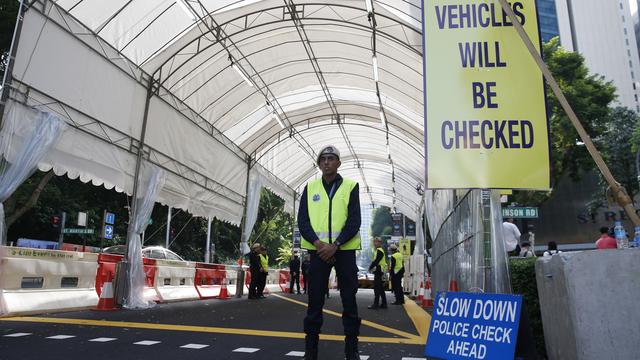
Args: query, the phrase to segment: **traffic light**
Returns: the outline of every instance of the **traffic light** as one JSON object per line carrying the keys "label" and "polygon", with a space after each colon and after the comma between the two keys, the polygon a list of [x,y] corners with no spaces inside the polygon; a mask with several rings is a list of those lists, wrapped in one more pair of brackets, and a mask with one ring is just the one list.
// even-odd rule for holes
{"label": "traffic light", "polygon": [[170,237],[173,238],[174,238],[176,234],[176,230],[175,228],[171,228],[170,231]]}
{"label": "traffic light", "polygon": [[59,215],[52,215],[50,218],[50,222],[53,227],[55,228],[59,228],[61,223],[61,216]]}

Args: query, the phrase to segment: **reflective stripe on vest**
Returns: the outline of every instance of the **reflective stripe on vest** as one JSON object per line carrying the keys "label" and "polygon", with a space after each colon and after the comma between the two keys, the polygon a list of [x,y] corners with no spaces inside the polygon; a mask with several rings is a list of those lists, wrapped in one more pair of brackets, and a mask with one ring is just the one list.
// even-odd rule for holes
{"label": "reflective stripe on vest", "polygon": [[382,271],[386,271],[387,269],[387,262],[386,258],[385,253],[382,247],[378,247],[377,249],[376,247],[376,255],[374,259],[378,257],[378,252],[382,253],[382,258],[379,263],[378,265],[380,266]]}
{"label": "reflective stripe on vest", "polygon": [[393,271],[395,273],[396,273],[402,269],[403,265],[403,255],[399,252],[392,254],[392,257],[395,258],[395,265]]}
{"label": "reflective stripe on vest", "polygon": [[[341,183],[335,192],[331,201],[323,185],[321,178],[310,182],[307,186],[307,207],[311,226],[320,241],[327,243],[331,243],[339,237],[348,217],[348,208],[351,192],[357,184],[354,180],[343,178]],[[360,237],[358,232],[353,238],[346,241],[340,246],[339,250],[357,250],[361,248],[360,241]],[[301,242],[301,247],[310,250],[316,250],[316,247],[310,242],[303,238]],[[329,211],[331,208],[331,219],[329,219]]]}

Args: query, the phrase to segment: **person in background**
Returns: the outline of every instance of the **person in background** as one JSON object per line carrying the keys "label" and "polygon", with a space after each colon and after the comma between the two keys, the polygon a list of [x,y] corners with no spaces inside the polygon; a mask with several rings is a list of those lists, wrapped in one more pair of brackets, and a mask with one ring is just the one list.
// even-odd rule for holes
{"label": "person in background", "polygon": [[301,294],[300,289],[300,283],[299,279],[300,275],[300,266],[301,266],[299,257],[297,251],[295,251],[292,258],[289,263],[289,268],[291,280],[290,281],[290,293],[293,294],[294,282],[297,286],[297,294]]}
{"label": "person in background", "polygon": [[269,259],[266,248],[263,245],[260,250],[260,266],[261,264],[260,271],[260,282],[257,291],[257,299],[264,299],[265,297],[263,293],[265,288],[269,269],[268,264]]}
{"label": "person in background", "polygon": [[596,241],[596,248],[600,250],[601,249],[616,249],[617,247],[616,239],[609,235],[609,228],[607,227],[601,227],[600,230],[600,234],[601,234],[600,238]]}
{"label": "person in background", "polygon": [[392,253],[391,258],[390,271],[392,287],[395,298],[395,302],[391,305],[400,305],[404,304],[404,294],[402,284],[402,279],[405,273],[402,253],[399,252],[396,245],[391,245],[390,249]]}
{"label": "person in background", "polygon": [[518,256],[519,254],[518,244],[520,240],[521,234],[518,228],[514,223],[514,218],[507,218],[503,223],[503,231],[505,251],[511,255]]}
{"label": "person in background", "polygon": [[382,247],[382,240],[378,237],[374,237],[375,257],[369,267],[369,271],[374,273],[374,303],[367,308],[370,309],[379,309],[377,308],[387,309],[387,304],[386,295],[383,286],[383,272],[386,271],[387,266],[386,257],[384,250]]}
{"label": "person in background", "polygon": [[309,255],[305,255],[301,267],[302,274],[303,276],[303,280],[304,294],[307,294],[308,280],[308,272],[310,263],[310,259]]}
{"label": "person in background", "polygon": [[531,249],[531,244],[528,242],[524,242],[521,244],[521,248],[519,256],[522,257],[536,257],[536,256],[532,248]]}
{"label": "person in background", "polygon": [[250,281],[248,299],[257,299],[257,290],[259,286],[261,279],[261,270],[260,259],[259,255],[261,246],[257,241],[252,245],[250,255],[249,253],[250,271],[251,277]]}
{"label": "person in background", "polygon": [[550,241],[548,244],[548,248],[543,254],[544,257],[551,256],[555,254],[563,253],[562,252],[557,249],[557,243],[554,241]]}

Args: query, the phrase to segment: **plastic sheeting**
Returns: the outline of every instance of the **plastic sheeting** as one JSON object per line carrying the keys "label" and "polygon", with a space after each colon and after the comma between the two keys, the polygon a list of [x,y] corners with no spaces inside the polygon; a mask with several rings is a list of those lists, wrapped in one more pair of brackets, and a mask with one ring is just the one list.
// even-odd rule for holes
{"label": "plastic sheeting", "polygon": [[32,111],[28,113],[24,113],[25,117],[12,116],[5,123],[2,130],[0,149],[1,153],[4,157],[2,171],[0,175],[0,245],[6,245],[6,233],[5,218],[3,202],[35,171],[40,160],[44,158],[66,127],[63,121],[49,113]]}
{"label": "plastic sheeting", "polygon": [[247,196],[246,212],[244,226],[242,232],[240,248],[241,254],[245,255],[249,253],[250,249],[248,245],[248,239],[249,239],[253,228],[257,219],[261,192],[263,181],[263,179],[256,169],[251,169],[249,172],[249,180]]}
{"label": "plastic sheeting", "polygon": [[134,213],[129,225],[127,245],[127,259],[129,266],[130,276],[128,277],[129,285],[124,299],[123,306],[130,309],[142,309],[152,307],[154,303],[144,299],[145,276],[142,255],[141,233],[145,231],[150,217],[154,207],[157,196],[165,182],[166,176],[165,172],[161,169],[145,162],[142,162],[138,184],[138,192],[135,200]]}
{"label": "plastic sheeting", "polygon": [[[483,213],[482,190],[437,190],[427,192],[427,216],[432,237],[434,241],[432,250],[433,262],[432,284],[434,291],[447,291],[454,281],[460,291],[471,292],[511,293],[506,253],[504,249],[501,209],[498,192],[492,191],[489,198],[485,200],[486,209]],[[483,219],[489,224],[490,228],[485,230]],[[485,231],[490,233],[490,239],[485,238]]]}
{"label": "plastic sheeting", "polygon": [[[379,69],[379,82],[372,79],[372,30],[364,1],[338,0],[323,2],[300,0],[294,2],[315,59],[311,58],[286,7],[294,4],[277,0],[211,0],[189,1],[196,14],[187,14],[176,0],[140,1],[93,1],[60,0],[33,2],[25,14],[10,87],[15,92],[9,100],[53,112],[74,128],[45,163],[56,172],[132,193],[135,162],[134,150],[139,146],[149,79],[158,85],[151,97],[144,150],[148,160],[167,171],[166,185],[157,197],[161,203],[202,216],[240,224],[246,201],[246,163],[248,157],[269,178],[263,185],[283,197],[291,210],[295,191],[319,174],[312,155],[324,143],[336,144],[344,155],[341,171],[361,184],[362,204],[387,205],[416,219],[420,200],[415,193],[416,184],[424,184],[423,113],[420,0],[373,0],[377,27],[375,46]],[[248,86],[230,65],[230,54],[257,86]],[[208,27],[215,21],[225,33],[218,42]],[[283,129],[274,118],[266,102],[272,103],[287,126]],[[326,84],[320,84],[311,61],[318,63]],[[388,126],[383,126],[378,114],[382,103]],[[258,89],[268,90],[268,100]],[[385,147],[388,135],[389,155]]]}

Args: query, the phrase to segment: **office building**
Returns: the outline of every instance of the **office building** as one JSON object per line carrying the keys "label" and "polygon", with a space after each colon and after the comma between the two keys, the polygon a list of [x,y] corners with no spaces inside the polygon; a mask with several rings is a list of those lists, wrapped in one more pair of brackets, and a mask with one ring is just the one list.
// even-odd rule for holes
{"label": "office building", "polygon": [[555,0],[536,0],[536,4],[538,12],[540,31],[541,37],[543,42],[547,42],[554,37],[559,36],[558,20],[557,17],[555,4]]}
{"label": "office building", "polygon": [[640,81],[640,63],[633,20],[628,0],[556,0],[556,10],[561,43],[565,49],[578,52],[584,56],[590,73],[604,76],[606,80],[613,82],[617,89],[617,104],[640,112],[640,104],[638,100]]}

